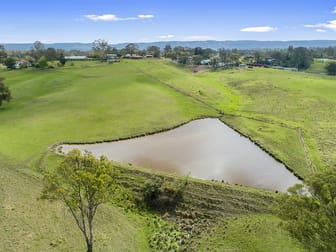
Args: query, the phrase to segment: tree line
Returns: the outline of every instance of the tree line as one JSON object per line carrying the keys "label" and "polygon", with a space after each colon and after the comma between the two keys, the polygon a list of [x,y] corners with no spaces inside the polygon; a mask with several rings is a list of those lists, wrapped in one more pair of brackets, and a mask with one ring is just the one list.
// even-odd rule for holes
{"label": "tree line", "polygon": [[[92,42],[92,49],[88,51],[71,50],[67,51],[50,47],[46,48],[44,44],[39,41],[35,41],[31,49],[27,51],[6,51],[3,45],[0,45],[0,63],[5,64],[9,68],[17,68],[16,64],[19,59],[23,59],[25,63],[21,67],[34,66],[43,68],[48,66],[47,61],[59,61],[60,66],[66,63],[65,56],[77,55],[78,56],[86,56],[90,58],[105,61],[108,59],[107,55],[115,55],[118,57],[149,57],[158,58],[163,57],[171,59],[183,65],[209,65],[213,67],[234,67],[240,64],[255,64],[263,66],[277,66],[295,68],[299,70],[305,70],[309,68],[313,62],[314,58],[336,59],[336,47],[321,48],[289,47],[285,49],[227,49],[223,48],[216,50],[209,48],[203,48],[199,47],[193,48],[179,46],[173,47],[168,44],[163,48],[156,46],[150,46],[145,49],[140,49],[138,45],[134,43],[129,43],[123,49],[118,49],[112,46],[106,40],[98,39]],[[336,63],[330,62],[326,68],[328,74],[336,74]]]}

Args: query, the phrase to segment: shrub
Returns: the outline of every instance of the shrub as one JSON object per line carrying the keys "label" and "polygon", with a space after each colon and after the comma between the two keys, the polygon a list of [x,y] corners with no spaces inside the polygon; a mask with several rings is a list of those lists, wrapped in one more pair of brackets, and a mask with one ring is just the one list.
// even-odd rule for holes
{"label": "shrub", "polygon": [[336,75],[336,62],[331,62],[327,64],[326,67],[325,66],[328,75]]}
{"label": "shrub", "polygon": [[153,252],[154,251],[180,251],[182,236],[182,232],[179,227],[176,226],[168,222],[163,220],[159,217],[153,216],[150,220],[149,224],[151,231],[152,229],[152,234],[149,238],[149,244]]}
{"label": "shrub", "polygon": [[156,177],[146,183],[143,189],[143,198],[145,203],[148,207],[153,208],[160,210],[164,210],[171,209],[175,208],[177,204],[183,200],[183,194],[188,184],[188,177],[184,178],[186,179],[176,181],[176,180],[169,181],[168,179],[161,177]]}

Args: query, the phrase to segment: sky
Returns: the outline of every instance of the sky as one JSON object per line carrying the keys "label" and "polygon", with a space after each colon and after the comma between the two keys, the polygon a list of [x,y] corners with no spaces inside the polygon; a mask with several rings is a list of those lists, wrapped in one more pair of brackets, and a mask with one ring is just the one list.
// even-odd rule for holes
{"label": "sky", "polygon": [[64,0],[6,0],[0,4],[0,43],[30,43],[38,40],[44,43],[77,42],[89,43],[97,39],[104,39],[112,44],[126,42],[179,41],[208,40],[282,40],[336,40],[336,1],[320,0],[287,0],[275,1],[253,0],[247,1],[201,0]]}

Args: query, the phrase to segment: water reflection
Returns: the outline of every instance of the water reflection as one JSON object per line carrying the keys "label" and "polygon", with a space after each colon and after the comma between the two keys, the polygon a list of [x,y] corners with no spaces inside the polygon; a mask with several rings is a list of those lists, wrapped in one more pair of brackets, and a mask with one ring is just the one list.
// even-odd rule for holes
{"label": "water reflection", "polygon": [[148,136],[115,142],[83,145],[62,145],[64,153],[76,147],[81,150],[88,150],[96,156],[105,155],[111,159],[120,162],[129,163],[154,169],[177,173],[183,175],[190,173],[192,177],[207,179],[223,180],[231,183],[235,183],[254,187],[285,191],[288,187],[300,182],[292,173],[287,170],[283,164],[279,163],[248,139],[243,137],[233,130],[217,119],[202,119],[193,121],[183,126],[166,132]]}

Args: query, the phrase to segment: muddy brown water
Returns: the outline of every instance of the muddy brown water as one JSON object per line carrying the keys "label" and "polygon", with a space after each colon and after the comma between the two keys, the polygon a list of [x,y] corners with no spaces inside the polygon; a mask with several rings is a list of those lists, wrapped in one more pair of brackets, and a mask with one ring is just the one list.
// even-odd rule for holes
{"label": "muddy brown water", "polygon": [[284,191],[289,187],[301,181],[289,171],[288,171],[284,165],[273,158],[247,138],[242,136],[217,119],[210,119],[204,119],[196,120],[175,129],[169,131],[148,136],[106,143],[75,145],[62,145],[62,150],[66,153],[72,149],[77,148],[81,150],[87,150],[97,157],[105,154],[109,159],[125,163],[131,163],[135,165],[163,171],[173,172],[182,175],[190,174],[193,177],[210,180],[212,179],[259,188],[274,190]]}

